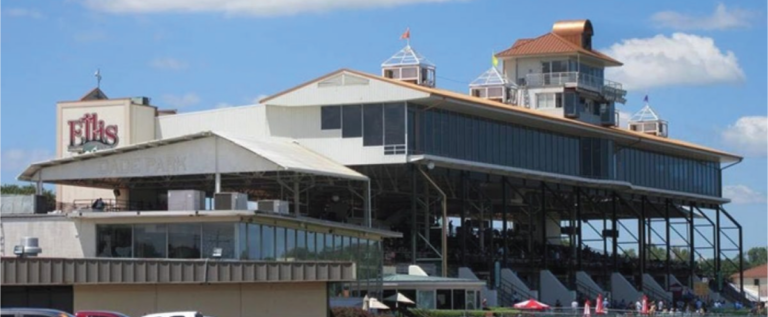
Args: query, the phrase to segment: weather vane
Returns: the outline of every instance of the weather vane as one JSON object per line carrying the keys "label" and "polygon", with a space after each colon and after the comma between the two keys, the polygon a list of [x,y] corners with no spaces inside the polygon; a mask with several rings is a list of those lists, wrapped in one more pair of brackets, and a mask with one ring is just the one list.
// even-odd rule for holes
{"label": "weather vane", "polygon": [[99,70],[98,68],[94,75],[96,77],[97,81],[97,88],[100,88],[100,84],[102,77],[100,72],[100,68]]}

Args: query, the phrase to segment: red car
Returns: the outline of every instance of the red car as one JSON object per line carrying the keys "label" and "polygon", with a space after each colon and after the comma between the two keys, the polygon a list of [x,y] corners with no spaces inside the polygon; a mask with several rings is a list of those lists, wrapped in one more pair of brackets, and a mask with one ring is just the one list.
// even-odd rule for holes
{"label": "red car", "polygon": [[75,313],[75,317],[130,317],[126,315],[118,312],[110,311],[98,311],[95,310],[91,311],[79,311]]}

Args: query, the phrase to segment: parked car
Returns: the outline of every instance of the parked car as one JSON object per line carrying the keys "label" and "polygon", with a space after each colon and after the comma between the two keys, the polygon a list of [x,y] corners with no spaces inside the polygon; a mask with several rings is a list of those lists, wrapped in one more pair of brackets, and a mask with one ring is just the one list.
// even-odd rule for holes
{"label": "parked car", "polygon": [[199,312],[191,311],[188,311],[184,312],[174,312],[156,313],[143,316],[144,317],[207,317],[209,316],[205,316]]}
{"label": "parked car", "polygon": [[110,311],[86,310],[88,311],[79,311],[75,313],[75,317],[130,317],[126,315],[118,312]]}
{"label": "parked car", "polygon": [[35,308],[2,308],[0,311],[0,317],[75,317],[70,314],[66,312],[58,310],[51,309]]}

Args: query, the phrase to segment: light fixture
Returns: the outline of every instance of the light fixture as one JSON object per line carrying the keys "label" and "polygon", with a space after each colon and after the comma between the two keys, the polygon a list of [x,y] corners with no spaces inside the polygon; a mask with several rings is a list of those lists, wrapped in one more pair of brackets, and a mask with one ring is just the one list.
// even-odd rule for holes
{"label": "light fixture", "polygon": [[335,193],[332,197],[332,199],[334,202],[338,202],[340,199],[340,197],[336,194]]}
{"label": "light fixture", "polygon": [[429,161],[427,164],[427,168],[430,170],[433,170],[435,167],[435,163],[433,161]]}

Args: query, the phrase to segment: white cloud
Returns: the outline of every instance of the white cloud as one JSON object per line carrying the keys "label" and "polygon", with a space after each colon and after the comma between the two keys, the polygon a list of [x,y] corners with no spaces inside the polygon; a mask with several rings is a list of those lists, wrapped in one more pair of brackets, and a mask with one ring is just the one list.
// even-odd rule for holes
{"label": "white cloud", "polygon": [[762,116],[746,116],[738,119],[734,124],[730,125],[722,132],[721,136],[725,145],[737,151],[738,154],[754,156],[765,156],[768,152],[768,117]]}
{"label": "white cloud", "polygon": [[10,8],[2,10],[4,14],[10,17],[30,18],[39,19],[44,18],[44,15],[38,11],[32,9],[20,8]]}
{"label": "white cloud", "polygon": [[166,94],[162,96],[162,100],[167,104],[173,107],[182,108],[194,105],[200,103],[200,98],[194,93],[187,93],[182,96],[170,94]]}
{"label": "white cloud", "polygon": [[736,8],[734,9],[728,9],[724,4],[719,3],[712,15],[706,16],[698,16],[690,15],[673,11],[664,11],[656,13],[651,17],[652,22],[658,23],[658,26],[680,30],[721,30],[746,27],[750,25],[750,20],[756,15],[750,11]]}
{"label": "white cloud", "polygon": [[680,85],[701,85],[721,83],[732,83],[744,81],[745,76],[733,51],[721,52],[712,38],[682,33],[675,33],[670,37],[659,35],[649,38],[636,38],[624,40],[611,46],[604,52],[624,63],[623,67],[609,68],[605,70],[610,79],[623,83],[625,88],[632,89],[642,89],[657,86]]}
{"label": "white cloud", "polygon": [[18,173],[32,163],[44,161],[53,158],[52,152],[46,149],[9,149],[2,151],[2,161],[0,165],[2,170],[5,172]]}
{"label": "white cloud", "polygon": [[747,186],[743,185],[727,185],[723,187],[723,197],[731,199],[732,203],[737,204],[762,204],[766,203],[766,195],[763,193],[757,192]]}
{"label": "white cloud", "polygon": [[176,71],[183,70],[188,68],[188,64],[186,62],[173,58],[167,57],[165,58],[156,58],[152,60],[150,64],[153,68],[165,70],[171,70]]}
{"label": "white cloud", "polygon": [[159,13],[163,12],[182,13],[193,13],[206,12],[221,13],[233,15],[272,16],[289,15],[310,12],[323,12],[341,9],[372,8],[390,7],[427,2],[444,2],[452,0],[282,0],[278,1],[270,0],[220,0],[216,1],[206,0],[166,0],[162,1],[152,0],[114,0],[110,1],[94,0],[85,0],[86,6],[96,10],[114,13]]}

